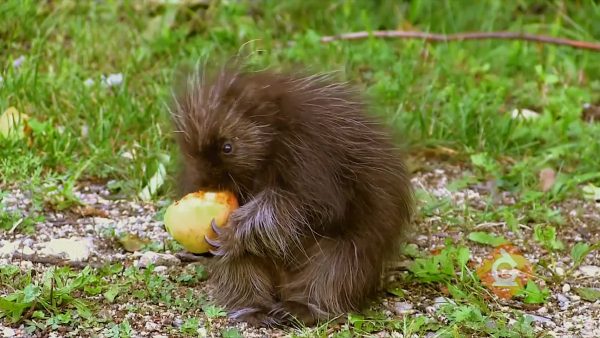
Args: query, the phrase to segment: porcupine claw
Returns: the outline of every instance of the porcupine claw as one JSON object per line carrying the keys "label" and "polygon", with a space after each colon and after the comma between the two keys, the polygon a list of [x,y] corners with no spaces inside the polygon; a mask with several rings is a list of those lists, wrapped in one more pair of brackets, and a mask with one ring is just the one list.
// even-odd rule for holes
{"label": "porcupine claw", "polygon": [[209,238],[206,234],[204,237],[204,238],[207,243],[212,246],[216,248],[219,248],[221,245],[221,243],[217,240]]}
{"label": "porcupine claw", "polygon": [[210,224],[212,229],[217,235],[221,235],[222,230],[217,224],[214,218],[213,218]]}
{"label": "porcupine claw", "polygon": [[[205,235],[204,237],[206,242],[213,247],[217,249],[215,250],[209,250],[210,253],[215,256],[221,256],[224,254],[223,253],[220,247],[221,247],[221,242],[215,239],[212,239]],[[212,229],[217,235],[217,236],[221,235],[222,231],[222,229],[218,227],[214,218],[213,218],[210,224]]]}

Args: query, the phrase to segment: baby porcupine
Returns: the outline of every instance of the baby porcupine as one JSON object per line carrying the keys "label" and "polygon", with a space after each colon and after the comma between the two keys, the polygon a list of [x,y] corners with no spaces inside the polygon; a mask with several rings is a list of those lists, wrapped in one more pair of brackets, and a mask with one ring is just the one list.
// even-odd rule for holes
{"label": "baby porcupine", "polygon": [[206,189],[225,189],[236,193],[241,207],[231,214],[228,225],[215,229],[219,238],[212,242],[215,257],[210,278],[216,303],[226,308],[233,318],[255,325],[289,324],[293,318],[307,325],[350,311],[359,310],[377,291],[385,262],[406,232],[412,216],[413,200],[408,172],[387,131],[375,118],[367,114],[367,106],[350,86],[334,82],[324,75],[304,76],[266,71],[252,72],[224,67],[209,79],[195,79],[176,99],[172,114],[183,159],[181,181],[182,193]]}

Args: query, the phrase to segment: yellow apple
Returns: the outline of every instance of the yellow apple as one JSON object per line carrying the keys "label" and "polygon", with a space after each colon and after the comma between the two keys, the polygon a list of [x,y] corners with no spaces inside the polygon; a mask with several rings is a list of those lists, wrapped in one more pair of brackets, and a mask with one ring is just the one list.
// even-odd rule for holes
{"label": "yellow apple", "polygon": [[211,222],[214,218],[216,224],[220,227],[225,225],[231,213],[239,206],[236,198],[232,193],[224,191],[215,192],[205,191],[198,191],[200,192],[191,193],[170,205],[165,212],[164,217],[164,221],[167,232],[188,251],[194,253],[205,253],[209,251],[211,247],[205,240],[205,236],[211,239],[217,238],[211,226]]}

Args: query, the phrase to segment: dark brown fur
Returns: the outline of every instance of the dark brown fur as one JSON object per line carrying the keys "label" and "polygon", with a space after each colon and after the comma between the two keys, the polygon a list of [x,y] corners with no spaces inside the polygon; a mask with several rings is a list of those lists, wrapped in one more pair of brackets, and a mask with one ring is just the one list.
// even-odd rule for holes
{"label": "dark brown fur", "polygon": [[[293,317],[307,324],[359,309],[377,292],[385,261],[398,245],[411,220],[413,200],[409,177],[399,153],[382,125],[366,113],[367,108],[358,94],[348,86],[330,81],[326,76],[307,77],[269,72],[244,72],[224,68],[209,80],[195,78],[178,98],[172,112],[183,157],[182,193],[203,189],[227,189],[236,193],[242,206],[231,215],[228,225],[220,230],[211,277],[214,301],[226,308],[234,318],[254,324],[273,324],[287,322]],[[223,143],[233,144],[233,153],[222,153]]]}

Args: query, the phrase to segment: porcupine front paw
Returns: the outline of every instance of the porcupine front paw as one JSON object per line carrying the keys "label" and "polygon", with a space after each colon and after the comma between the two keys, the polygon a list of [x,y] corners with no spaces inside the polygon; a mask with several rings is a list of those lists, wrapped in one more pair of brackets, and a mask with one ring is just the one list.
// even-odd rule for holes
{"label": "porcupine front paw", "polygon": [[214,219],[211,222],[212,229],[217,236],[216,238],[212,239],[205,235],[205,239],[207,243],[214,248],[208,251],[215,256],[236,256],[240,254],[239,244],[236,246],[234,235],[234,228],[230,225],[223,227],[219,227]]}
{"label": "porcupine front paw", "polygon": [[282,321],[276,317],[270,315],[270,313],[266,309],[250,307],[247,307],[234,310],[229,313],[229,317],[234,320],[240,322],[245,322],[252,326],[259,327],[266,327],[270,328],[281,327]]}

